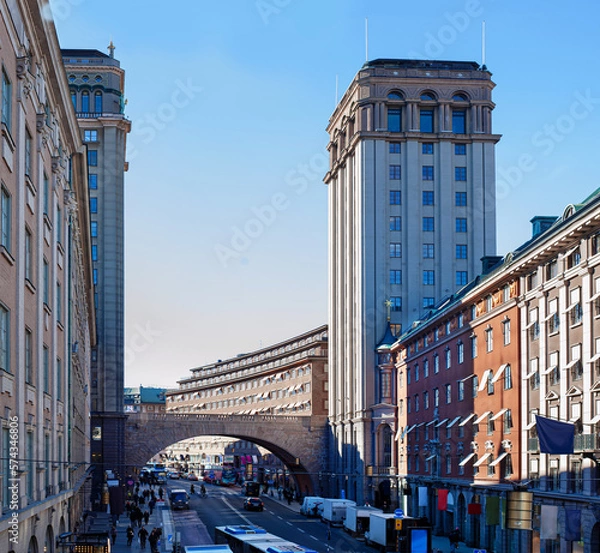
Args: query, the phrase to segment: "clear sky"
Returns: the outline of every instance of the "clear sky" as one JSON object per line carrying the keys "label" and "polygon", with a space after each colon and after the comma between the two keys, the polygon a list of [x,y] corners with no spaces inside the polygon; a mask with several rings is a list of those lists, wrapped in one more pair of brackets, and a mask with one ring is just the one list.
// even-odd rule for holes
{"label": "clear sky", "polygon": [[481,61],[481,22],[486,21],[486,63],[495,83],[494,132],[504,135],[497,147],[498,203],[498,251],[502,256],[528,239],[533,215],[560,215],[567,204],[578,202],[600,186],[597,169],[600,117],[600,3],[581,0],[570,5],[554,0],[434,0],[419,3],[394,0],[177,0],[173,2],[105,0],[52,0],[61,47],[105,50],[111,38],[126,75],[127,114],[134,124],[128,142],[130,169],[126,176],[126,385],[173,385],[193,367],[266,346],[327,322],[327,187],[321,182],[327,165],[325,128],[335,103],[337,74],[340,97],[365,60],[365,16],[369,22],[368,58],[418,58]]}

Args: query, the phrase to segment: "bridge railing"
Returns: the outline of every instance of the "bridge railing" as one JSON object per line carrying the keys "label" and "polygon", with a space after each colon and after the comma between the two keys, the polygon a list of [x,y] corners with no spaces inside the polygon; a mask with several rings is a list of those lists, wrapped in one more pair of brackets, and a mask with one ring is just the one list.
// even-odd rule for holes
{"label": "bridge railing", "polygon": [[310,415],[303,416],[293,415],[263,415],[259,414],[249,415],[227,414],[200,414],[178,413],[129,413],[128,416],[132,418],[140,418],[166,421],[170,419],[185,420],[199,420],[208,422],[213,421],[260,421],[295,422],[310,419]]}

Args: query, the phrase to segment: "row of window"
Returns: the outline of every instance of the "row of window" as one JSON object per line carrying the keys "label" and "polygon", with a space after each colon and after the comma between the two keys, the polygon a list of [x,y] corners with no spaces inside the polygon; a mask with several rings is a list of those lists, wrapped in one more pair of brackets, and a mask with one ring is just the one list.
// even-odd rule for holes
{"label": "row of window", "polygon": [[[90,113],[91,99],[90,91],[82,91],[80,95],[79,105],[80,109],[78,109],[78,96],[76,90],[71,90],[71,98],[73,106],[76,112],[81,113]],[[94,108],[93,113],[99,114],[103,114],[103,95],[101,91],[96,91],[93,96],[93,104]]]}
{"label": "row of window", "polygon": [[[10,312],[4,305],[0,304],[0,369],[11,374],[10,365],[11,358],[10,341],[11,337],[10,316]],[[36,358],[34,351],[34,342],[32,332],[29,328],[25,328],[24,343],[24,370],[25,382],[30,385],[35,385],[35,369],[34,362]],[[51,382],[50,351],[47,345],[43,343],[42,368],[42,383],[43,393],[51,394]],[[53,371],[54,381],[56,385],[57,400],[62,400],[63,386],[63,368],[61,358],[57,356]]]}
{"label": "row of window", "polygon": [[[389,167],[389,180],[401,180],[401,165],[395,164],[391,164]],[[422,179],[425,181],[434,181],[434,166],[424,165],[422,168]],[[454,180],[463,182],[467,180],[467,167],[455,167],[455,173]],[[426,205],[433,205],[433,201],[431,204],[423,204]]]}
{"label": "row of window", "polygon": [[[473,453],[473,457],[466,457],[461,453],[457,458],[458,465],[457,466],[459,475],[464,475],[465,460],[473,460],[473,474],[478,476],[481,464],[477,455]],[[407,471],[411,473],[416,473],[421,472],[420,454],[406,456],[407,467]],[[438,469],[437,465],[438,459],[436,455],[432,460],[430,456],[425,459],[423,465],[423,472],[426,474],[438,474]],[[510,453],[502,458],[503,467],[501,475],[505,478],[510,478],[513,474],[513,467]],[[495,470],[499,463],[494,460],[490,455],[481,460],[487,461],[487,477],[495,476]],[[453,471],[453,457],[447,453],[444,457],[446,475],[450,475]]]}
{"label": "row of window", "polygon": [[[401,143],[397,142],[389,142],[389,154],[401,154]],[[433,155],[434,151],[434,143],[422,143],[422,155]],[[466,155],[466,144],[454,144],[454,151],[455,155]]]}
{"label": "row of window", "polygon": [[[455,206],[460,207],[467,207],[467,192],[455,192]],[[422,205],[435,205],[434,198],[435,198],[434,191],[422,191]],[[401,190],[390,190],[390,205],[401,205]],[[466,230],[466,223],[465,228]]]}
{"label": "row of window", "polygon": [[[387,112],[387,131],[393,133],[397,133],[413,129],[405,129],[403,122],[403,107],[388,107]],[[419,115],[419,131],[422,133],[430,133],[439,132],[435,120],[435,115],[438,111],[434,108],[421,108]],[[452,132],[456,134],[466,134],[467,122],[467,114],[465,110],[458,110],[452,109]]]}

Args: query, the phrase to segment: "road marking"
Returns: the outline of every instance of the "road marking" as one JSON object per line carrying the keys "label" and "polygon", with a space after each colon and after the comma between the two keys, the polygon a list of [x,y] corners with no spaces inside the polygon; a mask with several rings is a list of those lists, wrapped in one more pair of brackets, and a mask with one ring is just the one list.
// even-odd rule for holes
{"label": "road marking", "polygon": [[252,525],[252,521],[242,514],[239,510],[232,506],[226,498],[222,497],[222,501],[233,511],[249,525]]}
{"label": "road marking", "polygon": [[301,533],[305,533],[307,532],[299,528],[298,529]]}
{"label": "road marking", "polygon": [[315,540],[320,541],[319,538],[316,537],[312,535],[310,535],[311,538]]}

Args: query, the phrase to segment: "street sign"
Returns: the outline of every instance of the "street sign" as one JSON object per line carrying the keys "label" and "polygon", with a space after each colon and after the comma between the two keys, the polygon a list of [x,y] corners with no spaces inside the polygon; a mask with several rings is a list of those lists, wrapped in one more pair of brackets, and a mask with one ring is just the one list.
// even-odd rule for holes
{"label": "street sign", "polygon": [[394,516],[397,518],[402,518],[404,517],[404,513],[403,509],[396,509],[394,512]]}
{"label": "street sign", "polygon": [[395,521],[395,528],[397,531],[401,531],[402,530],[402,526],[403,520],[400,518],[396,518]]}
{"label": "street sign", "polygon": [[168,534],[167,538],[167,542],[171,544],[172,542],[173,544],[173,536],[172,534]]}

